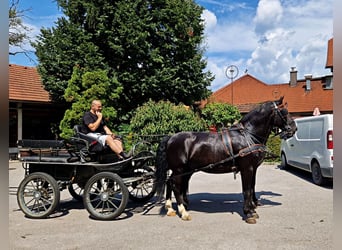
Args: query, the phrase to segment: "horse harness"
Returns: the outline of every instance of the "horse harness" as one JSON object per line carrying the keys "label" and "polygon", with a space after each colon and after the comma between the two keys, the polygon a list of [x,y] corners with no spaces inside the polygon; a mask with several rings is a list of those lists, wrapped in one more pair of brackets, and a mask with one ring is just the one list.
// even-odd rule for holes
{"label": "horse harness", "polygon": [[[264,143],[260,143],[259,139],[245,128],[241,123],[239,123],[229,128],[222,128],[221,133],[222,141],[226,149],[228,156],[233,157],[232,162],[233,160],[233,165],[235,165],[235,158],[239,156],[239,157],[243,157],[251,153],[253,153],[257,151],[262,152],[266,151],[266,147]],[[229,132],[234,130],[238,131],[244,136],[248,145],[248,147],[241,149],[238,154],[233,155],[232,141]],[[277,103],[273,102],[274,108],[274,109],[279,117],[280,117],[284,124],[286,124],[286,120],[284,117],[281,113],[279,107],[275,104]],[[259,142],[259,143],[255,143],[255,141]]]}
{"label": "horse harness", "polygon": [[[234,172],[234,179],[236,179],[236,175],[239,171],[235,166],[235,159],[238,157],[244,157],[252,153],[259,152],[263,152],[267,151],[266,145],[263,143],[255,143],[255,141],[260,142],[259,139],[245,128],[240,122],[232,127],[228,128],[221,129],[221,135],[222,141],[226,149],[228,157],[222,161],[206,166],[200,169],[212,168],[230,161],[233,161],[233,166],[235,167]],[[238,153],[236,154],[233,153],[232,142],[229,132],[234,130],[239,131],[244,137],[248,145],[247,147],[240,149]],[[273,103],[275,110],[283,122],[286,123],[286,121],[275,102]]]}
{"label": "horse harness", "polygon": [[[236,168],[235,163],[235,159],[238,157],[244,157],[252,153],[258,152],[262,152],[266,151],[266,146],[263,144],[259,143],[255,143],[256,138],[253,136],[248,132],[246,130],[243,125],[239,123],[230,128],[225,128],[221,130],[221,135],[222,141],[225,147],[228,157],[222,161],[206,166],[205,168],[212,168],[225,163],[231,161],[233,162],[234,172],[234,179],[236,179],[236,174],[240,171]],[[229,132],[233,130],[238,130],[245,138],[248,145],[247,147],[240,149],[238,153],[236,154],[233,153],[232,142]]]}
{"label": "horse harness", "polygon": [[[239,171],[239,170],[235,165],[235,159],[238,157],[244,157],[252,153],[257,152],[265,152],[267,147],[263,144],[258,144],[254,143],[252,137],[256,138],[246,131],[242,124],[238,124],[233,128],[226,128],[221,131],[222,141],[225,146],[227,153],[228,157],[220,161],[195,169],[190,172],[182,173],[183,174],[178,174],[175,176],[180,176],[205,170],[206,169],[211,169],[224,164],[233,160],[234,179],[236,179],[236,175]],[[231,137],[228,133],[233,130],[239,130],[243,134],[247,141],[248,145],[249,146],[241,149],[240,149],[238,153],[234,154],[232,146]]]}

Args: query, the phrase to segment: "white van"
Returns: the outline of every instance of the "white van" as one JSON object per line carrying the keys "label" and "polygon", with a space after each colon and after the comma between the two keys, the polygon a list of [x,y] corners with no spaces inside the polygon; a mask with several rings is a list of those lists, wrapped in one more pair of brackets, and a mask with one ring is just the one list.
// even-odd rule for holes
{"label": "white van", "polygon": [[293,137],[286,140],[282,140],[281,145],[281,164],[284,169],[289,165],[295,167],[311,172],[313,181],[316,185],[323,185],[327,179],[333,179],[333,114],[326,114],[324,115],[313,116],[295,119],[297,130]]}

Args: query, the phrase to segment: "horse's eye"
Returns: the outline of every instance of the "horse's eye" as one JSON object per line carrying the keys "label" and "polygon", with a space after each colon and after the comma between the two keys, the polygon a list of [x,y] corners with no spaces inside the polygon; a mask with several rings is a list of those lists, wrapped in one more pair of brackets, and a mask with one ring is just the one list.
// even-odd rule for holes
{"label": "horse's eye", "polygon": [[284,115],[288,115],[288,110],[284,109],[280,111],[282,112],[281,113]]}

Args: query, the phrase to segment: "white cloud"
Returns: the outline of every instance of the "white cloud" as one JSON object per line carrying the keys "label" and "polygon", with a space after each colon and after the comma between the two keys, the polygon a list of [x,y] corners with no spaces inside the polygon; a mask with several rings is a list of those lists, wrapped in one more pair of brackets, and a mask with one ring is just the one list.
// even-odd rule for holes
{"label": "white cloud", "polygon": [[224,52],[242,50],[250,50],[254,48],[257,44],[257,38],[254,33],[250,28],[250,24],[247,22],[245,23],[239,20],[232,22],[226,21],[218,23],[216,15],[212,12],[208,10],[204,10],[202,14],[205,24],[206,43],[210,45],[207,50],[208,53]]}
{"label": "white cloud", "polygon": [[201,17],[204,21],[205,27],[206,32],[210,32],[210,30],[214,29],[217,23],[217,19],[214,13],[208,10],[204,10]]}
{"label": "white cloud", "polygon": [[283,1],[283,3],[284,11],[299,18],[302,17],[325,17],[323,16],[330,18],[332,17],[332,12],[333,1],[331,0],[325,0],[327,1],[321,0],[291,0],[293,1],[285,0],[287,1]]}
{"label": "white cloud", "polygon": [[319,35],[312,38],[305,44],[301,47],[299,52],[296,56],[295,61],[296,59],[298,69],[300,69],[303,77],[306,74],[313,74],[313,76],[317,76],[321,75],[326,63],[326,57],[322,57],[322,55],[326,55],[327,51],[327,37],[325,36]]}
{"label": "white cloud", "polygon": [[229,22],[217,18],[216,26],[206,31],[208,48],[208,69],[214,73],[216,77],[211,87],[213,91],[230,82],[224,74],[224,70],[228,65],[233,64],[239,67],[241,76],[246,68],[250,74],[267,83],[280,83],[289,81],[289,72],[291,67],[296,67],[298,71],[298,77],[303,79],[305,74],[311,73],[315,76],[320,76],[331,73],[325,67],[328,40],[332,37],[333,20],[332,15],[332,0],[260,0],[254,15],[255,16],[244,18],[238,13],[235,20],[230,16]]}
{"label": "white cloud", "polygon": [[[252,52],[251,57],[247,61],[248,68],[255,74],[255,73],[259,76],[261,80],[270,79],[273,83],[277,83],[280,81],[286,81],[288,77],[287,73],[289,69],[291,65],[292,57],[293,52],[291,47],[287,46],[287,42],[293,33],[280,28],[279,28],[265,34],[265,40],[259,42],[259,46]],[[278,71],[279,67],[282,71]],[[285,76],[286,79],[281,79]],[[286,68],[286,70],[284,73],[284,68]]]}
{"label": "white cloud", "polygon": [[215,52],[220,52],[239,51],[252,50],[257,44],[257,38],[251,29],[250,30],[247,24],[239,22],[235,23],[226,23],[218,25],[207,33],[208,37],[207,36],[207,41],[210,45],[208,49],[208,53]]}
{"label": "white cloud", "polygon": [[28,37],[28,39],[24,41],[23,42],[20,47],[14,46],[9,46],[9,50],[12,52],[25,51],[34,51],[33,47],[30,45],[30,41],[34,41],[39,33],[40,32],[40,28],[35,25],[34,25],[27,23],[23,23],[24,26],[27,27],[28,31],[26,31],[22,28],[18,28],[21,33],[26,33]]}
{"label": "white cloud", "polygon": [[255,25],[255,30],[257,34],[261,34],[268,30],[269,29],[274,28],[278,25],[282,18],[283,14],[283,10],[281,4],[279,0],[260,0],[257,8],[256,15],[254,19]]}
{"label": "white cloud", "polygon": [[[258,46],[252,53],[247,66],[262,79],[270,83],[288,82],[289,78],[288,72],[292,66],[296,66],[300,77],[303,77],[305,73],[310,73],[318,75],[323,75],[328,73],[325,67],[327,44],[328,39],[332,36],[332,6],[330,6],[331,16],[326,18],[328,11],[326,6],[322,14],[322,19],[319,15],[319,9],[322,5],[316,1],[306,1],[303,6],[297,5],[298,9],[302,10],[301,12],[295,11],[294,6],[288,6],[288,9],[283,6],[278,5],[273,8],[282,14],[273,16],[273,22],[271,16],[268,21],[278,24],[275,26],[269,26],[262,24],[262,28],[256,28],[260,39]],[[258,14],[261,7],[261,14],[265,6],[259,4],[257,12]],[[257,13],[256,25],[259,25],[260,18]],[[278,1],[271,1],[276,2],[281,3]]]}

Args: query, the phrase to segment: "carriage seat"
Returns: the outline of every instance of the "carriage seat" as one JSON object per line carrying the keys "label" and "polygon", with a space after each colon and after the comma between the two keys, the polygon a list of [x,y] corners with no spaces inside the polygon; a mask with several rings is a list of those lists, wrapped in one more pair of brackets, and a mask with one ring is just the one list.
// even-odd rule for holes
{"label": "carriage seat", "polygon": [[75,136],[83,141],[85,145],[90,152],[99,152],[103,151],[108,147],[102,145],[101,142],[94,138],[87,135],[83,126],[81,125],[75,125],[74,128]]}

